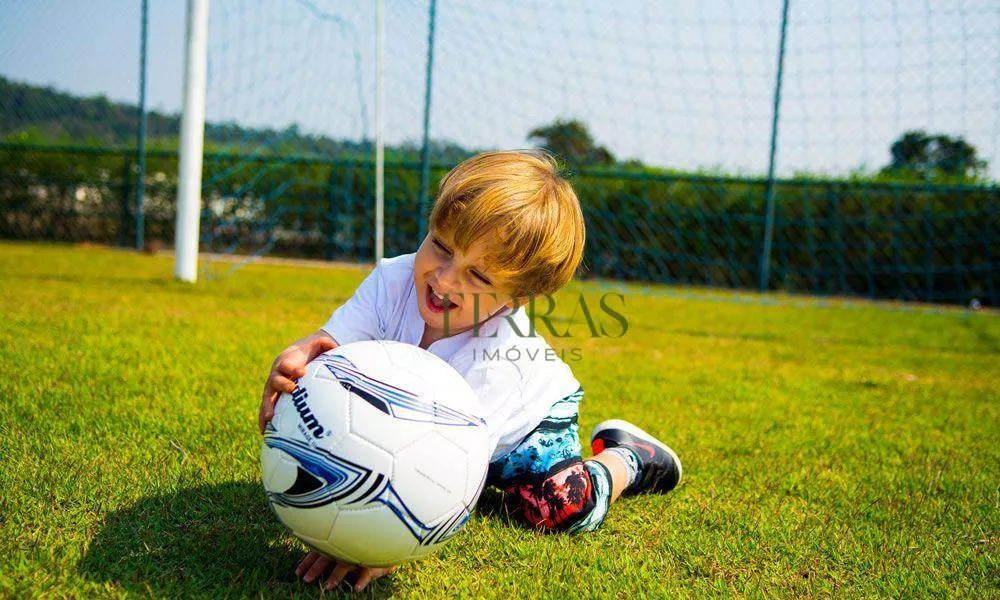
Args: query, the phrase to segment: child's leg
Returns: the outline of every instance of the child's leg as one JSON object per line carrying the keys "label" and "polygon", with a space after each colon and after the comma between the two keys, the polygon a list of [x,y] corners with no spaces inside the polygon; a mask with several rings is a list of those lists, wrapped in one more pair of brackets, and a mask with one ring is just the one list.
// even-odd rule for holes
{"label": "child's leg", "polygon": [[491,465],[489,483],[500,488],[518,500],[522,515],[529,524],[540,529],[571,532],[590,531],[596,529],[604,519],[611,503],[627,485],[626,467],[613,453],[586,462],[582,460],[577,421],[579,403],[582,397],[582,389],[556,403],[538,426],[507,455]]}
{"label": "child's leg", "polygon": [[499,487],[519,500],[522,515],[529,524],[540,529],[571,532],[592,531],[602,523],[611,504],[625,492],[667,492],[680,483],[682,474],[680,460],[671,448],[633,424],[619,420],[606,421],[596,426],[590,440],[595,457],[586,461],[581,458],[578,431],[578,409],[583,393],[578,391],[554,404],[542,422],[507,455],[490,465],[489,484]]}
{"label": "child's leg", "polygon": [[611,483],[610,503],[614,503],[629,484],[631,480],[627,465],[623,459],[616,453],[604,451],[586,462],[595,461],[601,463],[607,470],[609,474]]}

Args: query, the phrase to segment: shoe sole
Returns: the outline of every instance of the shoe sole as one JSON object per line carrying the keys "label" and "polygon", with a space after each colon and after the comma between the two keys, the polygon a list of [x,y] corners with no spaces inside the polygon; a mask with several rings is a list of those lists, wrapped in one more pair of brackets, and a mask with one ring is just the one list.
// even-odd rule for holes
{"label": "shoe sole", "polygon": [[591,434],[591,445],[599,433],[607,429],[620,429],[630,434],[647,442],[655,445],[663,450],[673,458],[677,466],[678,474],[678,479],[675,488],[679,486],[683,479],[683,473],[682,464],[676,453],[668,446],[664,444],[645,431],[626,421],[618,419],[610,419],[602,422],[595,426]]}

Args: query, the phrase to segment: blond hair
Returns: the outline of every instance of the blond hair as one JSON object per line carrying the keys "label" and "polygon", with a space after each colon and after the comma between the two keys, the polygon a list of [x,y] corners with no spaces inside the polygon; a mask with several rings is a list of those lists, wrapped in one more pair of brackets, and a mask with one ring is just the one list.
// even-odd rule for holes
{"label": "blond hair", "polygon": [[513,295],[522,297],[553,293],[571,280],[581,261],[585,242],[585,226],[579,202],[571,186],[558,172],[558,165],[553,157],[543,151],[509,151],[479,154],[459,164],[443,178],[430,217],[431,228],[448,234],[459,249],[465,251],[478,240],[485,239],[488,247],[486,259],[489,271],[511,283]]}

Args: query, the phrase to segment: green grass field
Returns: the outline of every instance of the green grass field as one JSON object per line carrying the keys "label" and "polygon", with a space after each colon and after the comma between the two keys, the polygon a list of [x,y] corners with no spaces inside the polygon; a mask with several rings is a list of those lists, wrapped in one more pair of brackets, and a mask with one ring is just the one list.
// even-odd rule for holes
{"label": "green grass field", "polygon": [[[578,347],[583,360],[570,363],[586,391],[581,417],[581,432],[607,417],[629,418],[667,441],[685,461],[685,483],[670,495],[633,497],[615,505],[600,531],[576,537],[536,534],[505,515],[495,493],[484,494],[483,506],[461,535],[436,556],[403,567],[361,596],[416,598],[451,596],[525,597],[846,596],[1000,596],[1000,319],[995,313],[894,308],[868,303],[815,302],[769,296],[766,302],[729,301],[705,291],[643,296],[636,287],[624,296],[629,332],[618,338],[575,337],[553,343],[558,348]],[[303,552],[268,512],[259,479],[259,438],[255,426],[260,388],[273,357],[289,342],[316,329],[364,277],[364,269],[256,265],[192,286],[171,281],[172,259],[99,248],[0,243],[0,596],[305,596],[323,594],[294,580],[293,569]],[[603,290],[593,284],[578,284],[562,297],[581,292],[596,302]]]}

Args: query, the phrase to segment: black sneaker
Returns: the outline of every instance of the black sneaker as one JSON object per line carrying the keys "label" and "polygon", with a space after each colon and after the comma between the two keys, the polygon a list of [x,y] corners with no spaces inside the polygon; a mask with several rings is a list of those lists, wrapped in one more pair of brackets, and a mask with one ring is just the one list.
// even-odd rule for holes
{"label": "black sneaker", "polygon": [[682,468],[681,461],[673,450],[643,430],[624,420],[613,419],[602,422],[595,427],[591,436],[591,446],[595,456],[607,448],[623,446],[633,450],[640,460],[640,473],[636,482],[625,491],[630,494],[645,492],[667,492],[673,489],[682,481]]}

